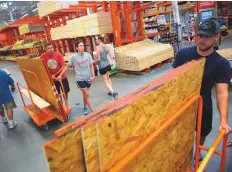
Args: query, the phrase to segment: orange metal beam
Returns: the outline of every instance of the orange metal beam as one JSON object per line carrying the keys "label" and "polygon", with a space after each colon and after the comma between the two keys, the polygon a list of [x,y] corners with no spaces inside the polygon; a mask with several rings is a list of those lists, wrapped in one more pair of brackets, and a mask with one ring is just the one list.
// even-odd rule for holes
{"label": "orange metal beam", "polygon": [[116,12],[117,12],[117,2],[115,1],[110,1],[109,4],[110,2],[111,14],[113,29],[113,31],[115,43],[116,46],[120,46],[121,44],[120,34],[122,33],[120,33],[119,22],[118,24],[119,20],[119,17]]}
{"label": "orange metal beam", "polygon": [[[132,37],[133,39],[133,31],[132,26],[131,15],[132,14],[128,11],[125,12],[126,22],[126,32],[127,38],[129,43],[132,43],[133,42]],[[125,8],[129,8],[129,6],[130,2],[124,2]]]}

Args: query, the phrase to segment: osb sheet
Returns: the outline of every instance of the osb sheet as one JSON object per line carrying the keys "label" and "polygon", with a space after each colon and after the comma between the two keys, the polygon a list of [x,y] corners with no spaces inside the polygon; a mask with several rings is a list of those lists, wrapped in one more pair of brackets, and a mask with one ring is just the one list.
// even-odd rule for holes
{"label": "osb sheet", "polygon": [[192,157],[194,141],[194,135],[196,116],[197,107],[197,103],[195,103],[185,112],[181,116],[177,121],[170,126],[165,132],[160,135],[154,140],[153,144],[146,149],[131,162],[123,171],[128,172],[184,172],[191,170],[192,161]]}
{"label": "osb sheet", "polygon": [[[53,88],[54,86],[52,82],[48,72],[42,60],[40,59],[28,59],[16,58],[17,63],[19,66],[26,82],[29,89],[31,91],[37,95],[42,98],[38,84],[38,83],[34,75],[29,73],[24,72],[23,69],[33,72],[37,75],[39,80],[40,84],[45,100],[46,101],[51,104],[54,108],[58,110],[60,109],[60,105],[58,103],[54,94]],[[59,119],[64,122],[64,120],[61,114],[55,116]]]}
{"label": "osb sheet", "polygon": [[[120,107],[119,105],[121,102],[121,107],[128,104],[132,104],[132,100],[136,101],[140,99],[141,95],[149,93],[151,89],[157,89],[157,86],[161,85],[169,80],[178,76],[182,73],[195,66],[203,66],[202,62],[190,62],[190,63],[173,70],[173,71],[169,72],[163,76],[144,86],[134,91],[128,95],[115,101],[115,102],[109,104],[93,113],[78,120],[69,124],[61,129],[59,129],[56,133],[57,138],[51,142],[44,145],[45,148],[54,142],[61,142],[58,140],[63,140],[68,134],[73,135],[78,130],[79,132],[79,127],[82,127],[82,141],[85,145],[80,147],[76,146],[75,149],[80,149],[79,152],[82,152],[81,154],[74,154],[79,157],[79,156],[83,158],[83,147],[85,151],[85,160],[87,167],[88,171],[96,171],[100,168],[96,165],[100,162],[92,157],[98,157],[98,145],[96,142],[97,138],[96,137],[96,130],[93,129],[96,127],[95,121],[100,118],[104,117],[108,115],[114,116],[115,112],[119,111]],[[76,159],[76,157],[72,157],[69,153],[64,152],[59,154],[59,156],[53,156],[53,162],[63,162],[59,159],[68,159],[72,158]],[[73,148],[70,148],[69,143],[67,143],[66,146],[57,144],[57,146],[63,147],[61,149],[66,149],[73,150]],[[132,142],[138,138],[136,137],[131,137],[126,141]],[[84,167],[84,162],[80,161],[79,160],[78,165]],[[53,164],[53,168],[59,168],[59,164]],[[76,139],[79,140],[81,136],[76,134]],[[70,164],[64,164],[68,170]],[[113,127],[113,123],[108,126]],[[190,83],[190,87],[193,87]],[[50,162],[49,164],[51,169]],[[201,65],[198,64],[201,63]],[[189,89],[192,90],[192,88]]]}
{"label": "osb sheet", "polygon": [[100,167],[102,171],[109,169],[114,163],[114,162],[123,157],[130,151],[132,147],[136,144],[137,138],[145,132],[149,130],[170,111],[188,99],[195,93],[199,93],[201,84],[204,65],[203,59],[199,65],[190,69],[178,77],[176,79],[172,80],[156,90],[147,94],[140,99],[135,102],[116,112],[116,113],[97,122],[98,144],[99,153],[100,159]]}
{"label": "osb sheet", "polygon": [[[157,87],[169,81],[174,78],[178,77],[178,76],[194,66],[199,64],[199,62],[194,60],[190,62],[189,63],[174,69],[173,70],[166,73],[159,78],[135,90],[123,97],[115,101],[110,103],[103,107],[93,112],[88,115],[81,118],[68,124],[55,132],[55,136],[60,137],[65,134],[69,132],[71,132],[77,128],[88,123],[91,123],[97,119],[101,117],[102,118],[103,117],[105,112],[113,107],[114,108],[119,104],[123,105],[122,104],[123,101],[125,105],[131,103],[131,97],[133,97],[133,100],[138,99],[142,96],[141,92],[148,93],[150,89]],[[153,87],[152,88],[148,88],[151,87]]]}
{"label": "osb sheet", "polygon": [[96,125],[92,125],[88,127],[85,127],[81,128],[82,132],[82,136],[83,144],[85,159],[86,168],[88,172],[99,172],[100,170],[99,162],[98,147],[97,139],[96,135],[97,135],[96,129]]}
{"label": "osb sheet", "polygon": [[81,137],[81,133],[80,129],[78,129],[71,133],[70,133],[59,139],[57,139],[48,144],[44,145],[44,149],[48,164],[51,172],[85,172],[85,166],[83,149]]}

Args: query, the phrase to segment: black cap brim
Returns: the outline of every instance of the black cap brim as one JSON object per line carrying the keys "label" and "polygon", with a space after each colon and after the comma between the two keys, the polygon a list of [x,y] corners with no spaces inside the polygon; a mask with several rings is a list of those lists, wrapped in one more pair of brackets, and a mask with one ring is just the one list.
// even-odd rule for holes
{"label": "black cap brim", "polygon": [[212,36],[218,35],[216,33],[208,31],[200,30],[198,30],[197,35],[205,35],[210,37],[214,37]]}

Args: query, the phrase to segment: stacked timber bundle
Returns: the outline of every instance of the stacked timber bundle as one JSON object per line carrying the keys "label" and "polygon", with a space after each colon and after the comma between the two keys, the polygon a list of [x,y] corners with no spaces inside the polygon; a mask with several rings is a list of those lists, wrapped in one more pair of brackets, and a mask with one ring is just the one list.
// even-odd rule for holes
{"label": "stacked timber bundle", "polygon": [[70,53],[65,53],[64,59],[67,63],[73,55],[77,53],[74,52],[68,52]]}
{"label": "stacked timber bundle", "polygon": [[56,11],[58,11],[62,9],[70,7],[68,6],[71,5],[77,5],[78,3],[78,1],[40,1],[37,5],[40,18],[41,17],[45,16]]}
{"label": "stacked timber bundle", "polygon": [[[192,164],[192,154],[194,142],[195,126],[198,103],[193,100],[197,100],[195,94],[199,95],[203,74],[205,59],[197,61],[193,61],[186,64],[167,73],[163,76],[155,80],[125,96],[65,126],[55,132],[55,139],[43,145],[48,164],[51,172],[58,172],[71,171],[76,172],[114,171],[132,172],[153,171],[157,172],[184,171],[190,171]],[[188,104],[187,109],[183,109]],[[134,158],[130,158],[133,154]],[[120,162],[121,166],[118,166]]]}
{"label": "stacked timber bundle", "polygon": [[112,33],[112,25],[111,16],[109,12],[97,12],[99,13],[95,13],[84,16],[70,20],[67,21],[67,25],[54,28],[51,29],[51,34],[52,40],[56,40],[66,38],[71,38],[88,36],[102,34],[108,33]]}
{"label": "stacked timber bundle", "polygon": [[74,36],[72,26],[68,25],[63,25],[65,26],[55,27],[57,28],[52,28],[51,31],[50,30],[52,40],[56,40],[68,38],[74,38]]}
{"label": "stacked timber bundle", "polygon": [[218,53],[222,56],[231,61],[232,61],[232,48],[229,48],[225,49],[217,50]]}
{"label": "stacked timber bundle", "polygon": [[150,40],[146,40],[138,42],[115,48],[116,56],[117,68],[122,70],[133,71],[141,71],[154,65],[162,62],[173,57],[174,57],[174,51],[172,46],[168,44],[154,43]]}
{"label": "stacked timber bundle", "polygon": [[43,32],[44,30],[44,26],[41,24],[25,24],[19,27],[19,31],[20,35],[23,35],[29,33]]}

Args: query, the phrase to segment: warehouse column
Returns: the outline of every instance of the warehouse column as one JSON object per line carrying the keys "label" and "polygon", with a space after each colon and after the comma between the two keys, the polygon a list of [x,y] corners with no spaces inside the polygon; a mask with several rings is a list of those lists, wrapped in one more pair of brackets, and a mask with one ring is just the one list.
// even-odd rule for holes
{"label": "warehouse column", "polygon": [[118,20],[118,15],[116,11],[117,11],[117,2],[115,1],[110,1],[111,17],[112,19],[113,31],[115,43],[116,46],[120,46],[121,45],[120,36],[120,32]]}
{"label": "warehouse column", "polygon": [[176,1],[172,1],[173,12],[174,18],[174,22],[177,23],[177,27],[178,39],[178,44],[179,46],[179,42],[183,41],[182,40],[182,27],[181,25],[179,11],[178,6],[178,2]]}

